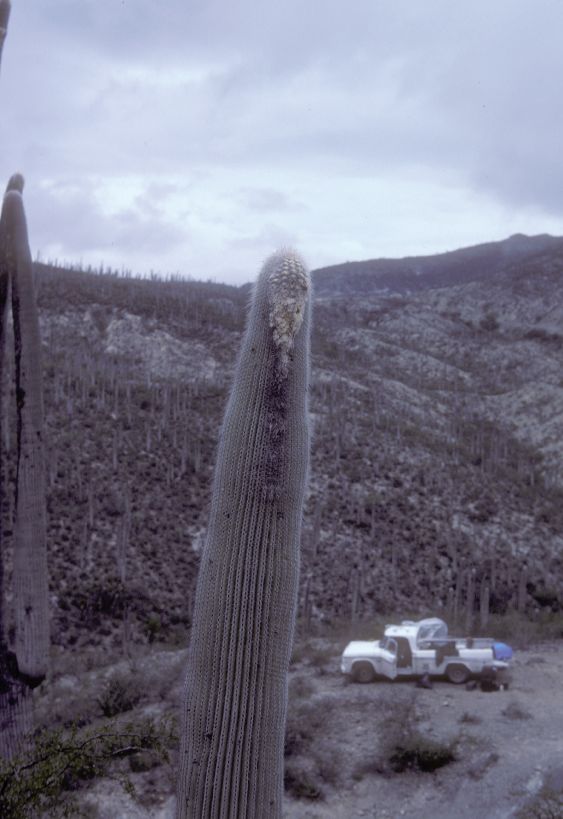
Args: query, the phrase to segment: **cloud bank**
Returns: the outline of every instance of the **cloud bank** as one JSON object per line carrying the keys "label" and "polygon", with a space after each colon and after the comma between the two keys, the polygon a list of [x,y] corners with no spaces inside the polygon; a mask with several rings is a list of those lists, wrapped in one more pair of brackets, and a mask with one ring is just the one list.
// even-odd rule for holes
{"label": "cloud bank", "polygon": [[516,231],[561,233],[563,168],[558,160],[563,131],[559,89],[563,68],[563,4],[557,0],[460,4],[435,0],[421,4],[358,0],[348,7],[331,0],[310,4],[215,0],[134,0],[29,0],[14,5],[0,79],[0,168],[5,178],[17,168],[26,174],[28,211],[34,246],[45,255],[125,266],[140,272],[153,270],[240,282],[253,278],[262,259],[278,244],[295,243],[314,266],[355,258],[432,252],[504,236]]}

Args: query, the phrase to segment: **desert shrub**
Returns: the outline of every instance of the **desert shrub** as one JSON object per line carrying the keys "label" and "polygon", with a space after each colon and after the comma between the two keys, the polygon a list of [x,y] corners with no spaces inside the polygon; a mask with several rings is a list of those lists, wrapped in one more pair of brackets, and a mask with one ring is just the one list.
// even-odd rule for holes
{"label": "desert shrub", "polygon": [[304,641],[296,641],[294,644],[290,661],[290,666],[300,665],[303,661],[306,654],[306,645]]}
{"label": "desert shrub", "polygon": [[141,698],[141,691],[136,678],[133,674],[116,674],[109,679],[101,694],[96,700],[104,716],[110,718],[130,710],[136,706]]}
{"label": "desert shrub", "polygon": [[285,756],[285,787],[287,792],[297,798],[316,799],[323,797],[327,785],[335,786],[340,782],[343,765],[343,753],[339,746],[331,742],[326,733],[327,719],[327,698],[310,699],[310,692],[306,685],[304,694],[305,700],[291,699],[286,727],[284,752]]}
{"label": "desert shrub", "polygon": [[312,758],[317,772],[322,782],[336,787],[341,783],[343,767],[342,762],[342,755],[338,749],[333,745],[326,745],[321,742],[314,747]]}
{"label": "desert shrub", "polygon": [[327,672],[327,667],[334,658],[335,654],[334,646],[328,645],[326,646],[314,646],[307,655],[307,658],[309,665],[316,669],[319,674],[323,674]]}
{"label": "desert shrub", "polygon": [[295,755],[309,750],[316,738],[320,736],[326,720],[326,703],[321,699],[290,703],[290,706],[286,723],[286,730],[284,752],[286,756]]}
{"label": "desert shrub", "polygon": [[291,660],[292,666],[306,664],[318,670],[320,674],[326,673],[327,667],[339,653],[341,649],[340,646],[335,646],[331,641],[314,639],[296,641],[293,650]]}
{"label": "desert shrub", "polygon": [[499,508],[497,501],[489,496],[484,494],[477,499],[471,506],[468,506],[467,513],[469,519],[479,523],[485,523],[496,516],[498,514]]}
{"label": "desert shrub", "polygon": [[526,648],[535,643],[545,640],[553,640],[563,638],[563,612],[542,611],[531,618],[515,611],[510,611],[503,615],[492,615],[487,630],[497,639],[508,641],[514,648]]}
{"label": "desert shrub", "polygon": [[315,684],[305,675],[296,675],[290,679],[288,694],[290,702],[312,697],[315,691]]}
{"label": "desert shrub", "polygon": [[361,780],[365,774],[378,774],[401,773],[407,771],[432,772],[457,760],[456,741],[439,741],[426,737],[417,731],[410,737],[392,740],[387,739],[380,751],[357,765],[352,773],[353,780]]}
{"label": "desert shrub", "polygon": [[302,799],[315,800],[322,797],[322,791],[319,784],[311,774],[311,773],[295,764],[286,764],[284,775],[284,787],[286,792],[295,798]]}
{"label": "desert shrub", "polygon": [[484,331],[493,332],[499,329],[499,324],[497,316],[494,312],[486,312],[484,316],[480,319],[479,323],[479,327]]}
{"label": "desert shrub", "polygon": [[170,649],[181,649],[185,648],[189,641],[189,626],[185,623],[179,623],[168,626],[165,630],[163,627],[160,642]]}
{"label": "desert shrub", "polygon": [[512,701],[502,710],[501,714],[507,718],[513,720],[524,720],[531,719],[532,715],[526,710],[521,707],[520,704],[515,701]]}
{"label": "desert shrub", "polygon": [[103,580],[97,580],[78,583],[61,595],[59,601],[59,607],[64,610],[69,611],[73,609],[77,611],[83,624],[88,627],[97,627],[103,617],[117,618],[122,616],[129,602],[130,594],[117,577],[108,577]]}
{"label": "desert shrub", "polygon": [[459,722],[465,724],[479,724],[483,721],[478,715],[472,714],[468,712],[464,712],[459,719]]}
{"label": "desert shrub", "polygon": [[[563,596],[557,588],[541,585],[530,584],[528,588],[528,592],[535,602],[541,608],[550,610],[555,613],[560,611],[563,607]],[[559,618],[553,618],[557,621]],[[548,620],[552,618],[546,618]]]}
{"label": "desert shrub", "polygon": [[10,761],[0,761],[0,816],[4,819],[31,819],[43,815],[51,817],[78,817],[83,815],[72,792],[94,777],[110,774],[131,792],[133,787],[127,776],[114,768],[115,761],[141,753],[151,753],[161,760],[167,760],[169,750],[177,740],[174,727],[171,723],[146,721],[138,725],[113,722],[100,728],[83,730],[75,728],[69,731],[44,731],[35,737],[32,745],[19,757]]}
{"label": "desert shrub", "polygon": [[473,761],[469,765],[467,769],[468,776],[478,782],[493,766],[497,764],[500,758],[496,751],[491,751],[486,749],[486,744],[479,740],[465,736],[464,743],[468,748],[473,747],[481,751]]}
{"label": "desert shrub", "polygon": [[457,740],[439,741],[425,736],[418,727],[418,718],[415,694],[404,697],[394,695],[383,702],[381,710],[383,718],[379,726],[379,747],[370,758],[364,760],[353,772],[353,778],[360,779],[367,773],[399,773],[409,770],[424,772],[431,772],[456,760]]}
{"label": "desert shrub", "polygon": [[151,751],[140,751],[140,752],[129,757],[129,765],[131,772],[136,773],[145,772],[153,769],[161,764],[163,760]]}
{"label": "desert shrub", "polygon": [[561,334],[554,332],[550,332],[540,327],[536,328],[533,328],[525,333],[523,337],[526,339],[542,342],[552,343],[558,346],[560,346],[563,341],[563,337]]}
{"label": "desert shrub", "polygon": [[[83,669],[88,672],[96,670],[105,665],[109,665],[110,659],[107,648],[98,646],[82,652],[78,655],[74,654],[70,655],[70,659],[66,673],[78,673],[81,669],[80,663],[83,663]],[[62,653],[66,656],[66,652]]]}
{"label": "desert shrub", "polygon": [[537,796],[516,814],[516,819],[560,819],[563,814],[563,793],[544,786]]}
{"label": "desert shrub", "polygon": [[424,772],[431,772],[456,760],[455,745],[451,742],[440,742],[423,736],[415,731],[413,735],[404,740],[400,740],[395,744],[388,757],[388,762],[392,771],[399,773],[409,770],[418,770]]}
{"label": "desert shrub", "polygon": [[150,615],[143,624],[143,629],[149,643],[150,644],[154,643],[161,632],[162,628],[161,618],[157,615]]}

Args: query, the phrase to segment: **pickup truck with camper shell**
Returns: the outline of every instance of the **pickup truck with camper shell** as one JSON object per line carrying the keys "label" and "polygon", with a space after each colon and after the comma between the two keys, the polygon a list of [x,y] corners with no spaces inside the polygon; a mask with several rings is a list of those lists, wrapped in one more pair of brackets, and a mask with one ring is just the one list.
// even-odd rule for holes
{"label": "pickup truck with camper shell", "polygon": [[389,625],[385,627],[383,639],[371,641],[353,641],[346,646],[341,658],[341,671],[356,682],[367,683],[381,677],[393,680],[402,677],[446,677],[451,683],[462,684],[472,676],[494,677],[508,686],[507,671],[512,654],[512,648],[491,638],[466,637],[462,638],[449,636],[446,623],[438,618],[428,618],[416,622],[408,620],[402,621],[400,625]]}

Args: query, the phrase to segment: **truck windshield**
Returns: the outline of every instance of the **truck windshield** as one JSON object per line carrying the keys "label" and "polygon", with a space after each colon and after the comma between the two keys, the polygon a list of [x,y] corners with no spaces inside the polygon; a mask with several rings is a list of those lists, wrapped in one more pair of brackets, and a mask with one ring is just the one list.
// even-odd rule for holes
{"label": "truck windshield", "polygon": [[417,635],[417,643],[433,639],[437,639],[441,640],[447,638],[447,625],[439,620],[434,621],[436,622],[421,625]]}
{"label": "truck windshield", "polygon": [[395,640],[389,637],[385,637],[381,639],[379,644],[381,648],[386,650],[392,653],[396,654],[397,650],[397,644]]}

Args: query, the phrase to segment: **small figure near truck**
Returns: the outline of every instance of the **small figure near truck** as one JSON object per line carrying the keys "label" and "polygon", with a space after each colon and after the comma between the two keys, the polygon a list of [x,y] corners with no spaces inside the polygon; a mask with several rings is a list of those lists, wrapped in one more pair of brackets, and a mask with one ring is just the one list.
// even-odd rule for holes
{"label": "small figure near truck", "polygon": [[352,641],[346,646],[341,659],[341,671],[357,682],[364,683],[372,682],[378,677],[393,679],[406,676],[423,677],[446,677],[451,683],[460,684],[475,676],[506,676],[512,654],[510,646],[490,638],[460,638],[449,636],[446,623],[438,618],[427,618],[417,622],[406,620],[399,625],[389,625],[385,627],[383,639],[372,641]]}

